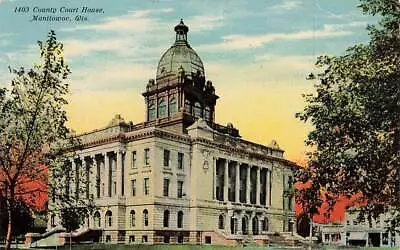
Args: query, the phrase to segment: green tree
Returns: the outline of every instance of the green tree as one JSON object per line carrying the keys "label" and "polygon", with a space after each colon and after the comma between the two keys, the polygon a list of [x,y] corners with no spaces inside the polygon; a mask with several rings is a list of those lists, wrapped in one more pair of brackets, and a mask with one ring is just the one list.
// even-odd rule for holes
{"label": "green tree", "polygon": [[[355,195],[360,195],[360,204],[366,204],[360,210],[360,218],[365,216],[369,218],[377,217],[381,213],[389,211],[393,213],[393,226],[399,223],[400,215],[400,72],[400,2],[396,0],[361,0],[360,7],[364,14],[376,15],[380,17],[379,26],[371,25],[367,27],[370,35],[370,40],[368,44],[359,44],[349,48],[342,56],[320,56],[315,64],[320,67],[321,71],[314,80],[316,93],[304,95],[307,105],[301,113],[295,114],[299,119],[306,122],[311,122],[314,128],[309,134],[305,144],[313,148],[309,155],[308,167],[297,172],[297,179],[303,182],[312,181],[309,192],[319,194],[322,190],[331,209],[340,196],[351,197]],[[318,207],[321,199],[320,195],[313,195],[309,205]]]}
{"label": "green tree", "polygon": [[[23,68],[11,70],[15,76],[9,87],[0,90],[0,196],[4,196],[7,202],[8,227],[7,234],[6,249],[10,248],[13,232],[14,211],[16,206],[16,200],[28,198],[35,199],[35,194],[55,189],[54,181],[49,182],[48,175],[64,172],[63,165],[66,158],[65,152],[67,148],[71,156],[79,142],[69,135],[69,130],[66,126],[67,118],[65,108],[67,102],[66,97],[69,92],[69,87],[66,81],[70,71],[68,66],[64,63],[62,42],[57,41],[55,33],[51,31],[48,35],[48,39],[44,42],[39,41],[41,62],[28,71]],[[58,199],[63,200],[61,194]],[[53,192],[54,199],[57,193]]]}

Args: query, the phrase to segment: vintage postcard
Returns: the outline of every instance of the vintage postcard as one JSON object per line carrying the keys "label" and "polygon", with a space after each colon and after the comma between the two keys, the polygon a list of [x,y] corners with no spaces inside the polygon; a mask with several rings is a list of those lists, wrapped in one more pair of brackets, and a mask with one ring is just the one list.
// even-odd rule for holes
{"label": "vintage postcard", "polygon": [[[295,117],[307,106],[303,94],[314,93],[318,78],[309,77],[319,72],[315,65],[318,55],[338,56],[344,54],[348,47],[369,42],[367,24],[377,24],[378,17],[363,14],[359,7],[362,1],[275,0],[263,1],[237,0],[208,1],[140,0],[95,1],[91,0],[53,1],[0,0],[0,88],[9,89],[4,96],[11,95],[12,82],[29,92],[25,98],[47,98],[49,113],[40,118],[58,128],[69,128],[68,135],[79,139],[80,146],[74,148],[64,169],[70,169],[54,182],[56,174],[50,170],[46,172],[46,191],[28,198],[27,205],[40,218],[38,222],[31,222],[28,231],[17,228],[26,225],[16,222],[17,234],[32,233],[24,239],[26,246],[45,246],[43,232],[53,236],[52,245],[85,242],[140,244],[161,244],[266,245],[296,245],[307,244],[296,217],[302,210],[296,203],[293,182],[296,169],[306,164],[308,147],[304,143],[313,126]],[[63,194],[95,207],[74,227],[65,226],[63,213],[67,205],[56,207]],[[317,223],[345,222],[345,203],[340,203],[328,219],[320,214],[313,219]],[[44,81],[53,81],[44,94],[36,95],[28,91],[26,81]],[[371,238],[382,245],[399,244],[379,232]],[[327,241],[348,244],[348,237],[335,231]],[[60,131],[43,125],[48,134],[41,132],[37,136],[59,135]],[[6,223],[6,203],[1,202],[1,222]],[[0,239],[5,239],[7,227],[1,227]],[[364,235],[353,235],[355,241],[364,239]],[[26,174],[26,178],[35,184],[35,177]],[[4,178],[4,190],[10,186]],[[37,75],[27,73],[32,67]],[[12,191],[5,191],[6,201]],[[60,114],[65,111],[66,120]],[[18,199],[24,200],[22,192]]]}

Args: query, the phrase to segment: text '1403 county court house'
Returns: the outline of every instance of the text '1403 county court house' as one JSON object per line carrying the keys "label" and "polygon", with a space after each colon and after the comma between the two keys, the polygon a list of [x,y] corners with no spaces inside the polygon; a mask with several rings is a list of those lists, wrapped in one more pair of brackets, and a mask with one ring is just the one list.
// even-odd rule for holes
{"label": "text '1403 county court house'", "polygon": [[[84,147],[78,152],[79,157],[70,159],[73,173],[85,171],[90,182],[86,191],[94,200],[99,209],[86,222],[79,234],[81,240],[86,233],[92,241],[136,243],[181,243],[237,245],[245,240],[262,245],[292,237],[296,222],[294,209],[293,172],[297,166],[283,157],[283,151],[274,140],[268,147],[240,138],[239,130],[229,123],[225,126],[215,123],[215,106],[218,98],[213,83],[206,79],[203,62],[187,41],[188,28],[182,21],[175,27],[176,41],[162,56],[159,62],[155,79],[150,79],[143,94],[146,106],[146,121],[138,124],[127,122],[118,115],[104,128],[80,135]],[[48,222],[48,231],[59,226],[59,216],[53,213]],[[74,194],[79,182],[72,180],[65,191]]]}

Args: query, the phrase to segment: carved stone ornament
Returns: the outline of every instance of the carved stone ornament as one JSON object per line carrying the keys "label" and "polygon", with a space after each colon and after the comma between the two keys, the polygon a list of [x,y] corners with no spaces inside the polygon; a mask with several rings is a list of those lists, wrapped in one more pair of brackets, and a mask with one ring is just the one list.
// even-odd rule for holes
{"label": "carved stone ornament", "polygon": [[202,151],[203,159],[203,169],[208,169],[209,167],[209,161],[208,159],[210,155],[210,152],[206,150],[204,150]]}

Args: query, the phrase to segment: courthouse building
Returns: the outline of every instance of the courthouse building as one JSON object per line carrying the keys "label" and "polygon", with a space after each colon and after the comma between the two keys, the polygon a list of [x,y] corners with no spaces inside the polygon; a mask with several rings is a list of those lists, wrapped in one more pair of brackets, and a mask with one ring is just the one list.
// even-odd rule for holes
{"label": "courthouse building", "polygon": [[[293,175],[296,165],[283,157],[283,151],[274,140],[268,147],[242,139],[238,130],[230,123],[223,125],[215,123],[215,107],[219,97],[212,82],[206,79],[204,67],[201,59],[189,44],[187,38],[188,28],[182,21],[175,27],[176,39],[173,45],[164,53],[159,61],[155,79],[149,80],[142,94],[146,105],[144,122],[136,124],[126,122],[118,114],[106,127],[79,135],[83,144],[78,153],[79,157],[71,159],[72,171],[87,171],[87,178],[91,181],[86,190],[98,207],[92,218],[88,219],[82,231],[99,231],[99,241],[103,242],[224,244],[234,245],[244,241],[265,244],[278,235],[291,235],[295,224]],[[49,220],[49,228],[56,226],[58,219],[56,215]]]}

